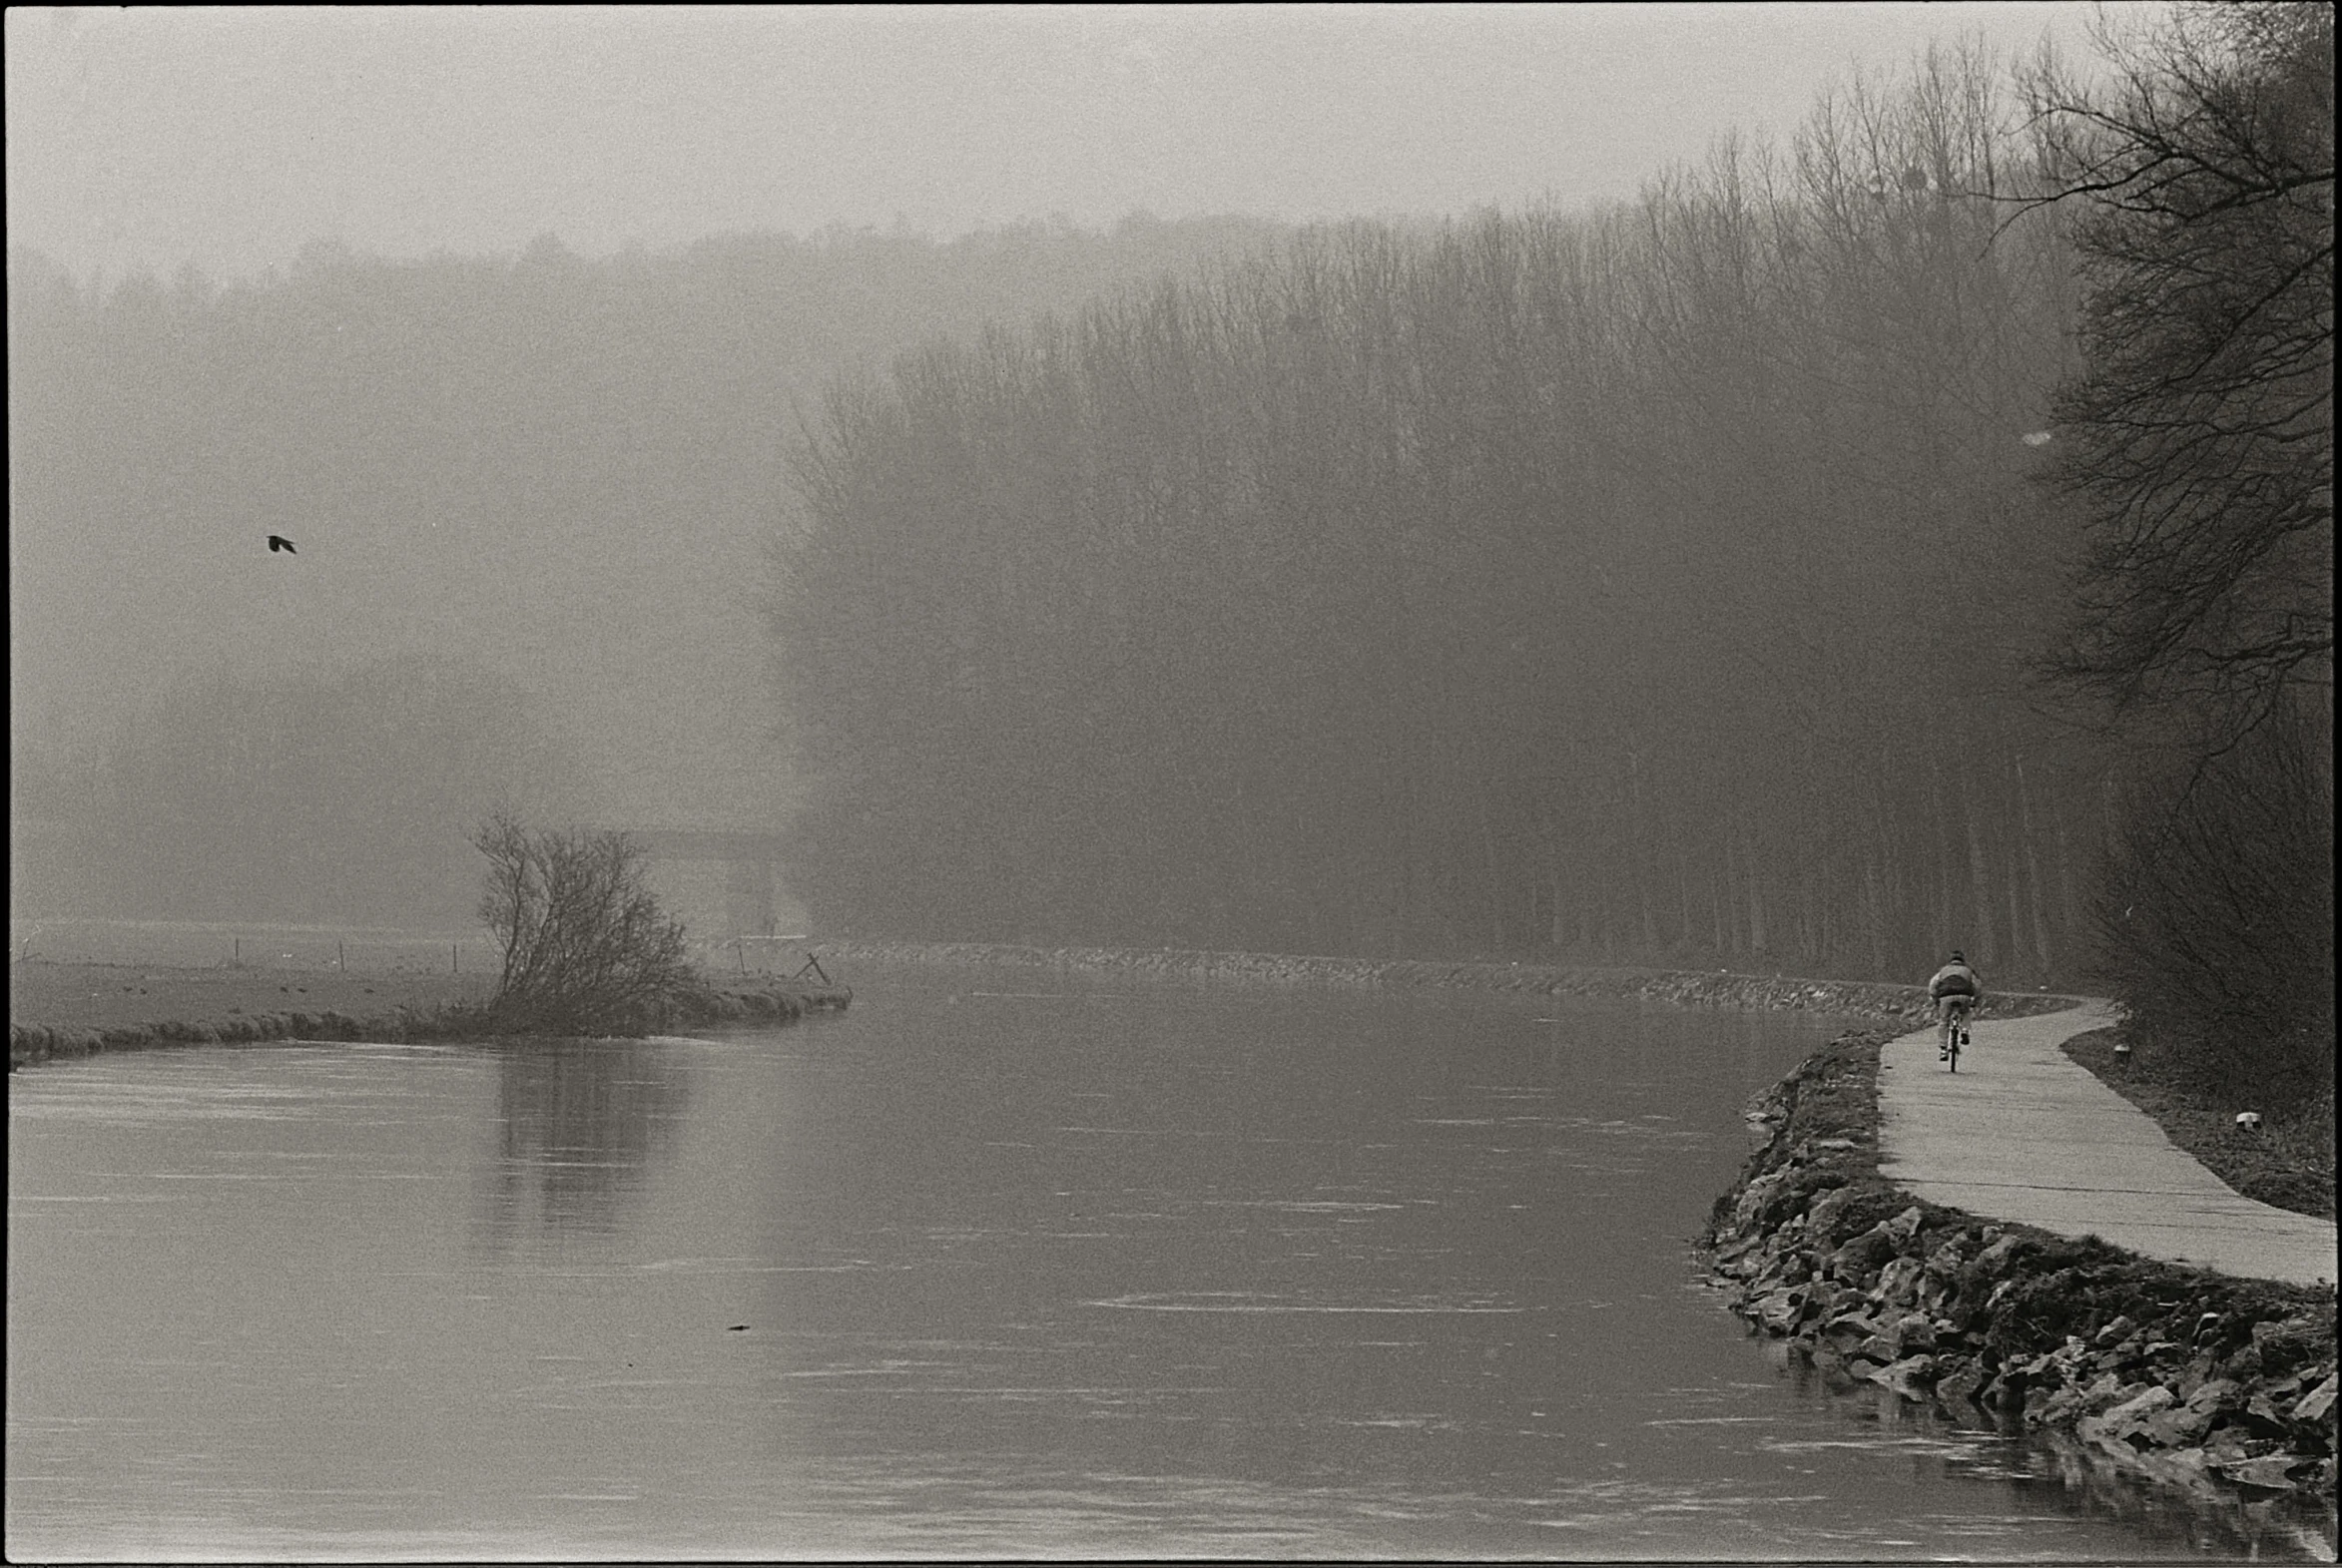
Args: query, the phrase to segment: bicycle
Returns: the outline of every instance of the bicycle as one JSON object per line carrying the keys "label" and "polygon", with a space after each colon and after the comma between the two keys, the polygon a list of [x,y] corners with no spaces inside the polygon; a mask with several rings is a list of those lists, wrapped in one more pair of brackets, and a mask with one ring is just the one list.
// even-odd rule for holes
{"label": "bicycle", "polygon": [[1968,1020],[1973,1004],[1965,1000],[1955,1000],[1945,1010],[1942,1045],[1939,1053],[1952,1073],[1957,1074],[1960,1053],[1969,1042]]}

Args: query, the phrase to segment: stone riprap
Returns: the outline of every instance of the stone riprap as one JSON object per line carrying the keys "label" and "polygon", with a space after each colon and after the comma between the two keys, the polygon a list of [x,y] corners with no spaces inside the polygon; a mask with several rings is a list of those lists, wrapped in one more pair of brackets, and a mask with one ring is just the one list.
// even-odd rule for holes
{"label": "stone riprap", "polygon": [[1715,1212],[1704,1246],[1732,1309],[1843,1385],[1877,1384],[1971,1422],[2068,1431],[2123,1468],[2197,1490],[2248,1498],[2290,1492],[2333,1498],[2336,1480],[2336,1318],[2332,1290],[2247,1279],[2141,1258],[2093,1238],[2075,1240],[1915,1199],[1880,1175],[1876,1115],[1879,1033],[1843,1036],[1758,1100],[1751,1117],[1770,1134]]}

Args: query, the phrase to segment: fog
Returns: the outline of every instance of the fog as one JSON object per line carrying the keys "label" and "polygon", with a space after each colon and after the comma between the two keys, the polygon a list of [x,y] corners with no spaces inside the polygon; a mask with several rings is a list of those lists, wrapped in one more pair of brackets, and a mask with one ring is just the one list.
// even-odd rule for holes
{"label": "fog", "polygon": [[1458,212],[1483,202],[1624,200],[1668,162],[1699,159],[1720,130],[1787,135],[1828,81],[1899,64],[1930,40],[1974,33],[2005,49],[2028,50],[2046,35],[2079,44],[2088,6],[1997,3],[1522,6],[964,7],[107,10],[11,9],[6,20],[10,237],[81,270],[197,264],[219,275],[288,264],[308,241],[330,237],[372,256],[511,253],[548,231],[582,255],[688,243],[716,234],[900,223],[940,237],[1057,216],[1093,229],[1140,210],[1168,219],[1235,212],[1286,220]]}
{"label": "fog", "polygon": [[[2008,508],[1944,492],[1949,469],[2011,477],[2056,361],[2038,355],[1965,386],[1958,450],[1904,460],[1951,404],[1917,402],[1858,440],[1772,430],[1758,364],[1783,353],[1853,389],[1807,418],[1868,417],[1930,367],[2002,352],[2065,306],[2035,261],[1927,259],[1924,203],[1864,234],[1824,223],[1827,191],[1900,178],[1921,133],[1886,84],[1934,37],[2009,53],[2080,35],[2085,6],[1749,7],[65,13],[8,13],[13,906],[19,914],[459,923],[471,897],[464,831],[492,799],[576,822],[793,832],[792,879],[820,919],[901,934],[1484,950],[1778,954],[1858,966],[1887,958],[1845,935],[1860,909],[1895,907],[1896,950],[1987,896],[1963,845],[1855,852],[1791,897],[1829,799],[1887,719],[1829,733],[1724,697],[1746,670],[1837,715],[1896,699],[1835,676],[1885,625],[1862,595],[1899,578],[1931,531],[2010,526]],[[1778,202],[1876,272],[1852,284],[1773,254],[1801,303],[1758,316],[1670,270],[1709,249],[1646,235],[1731,210],[1711,156],[1730,131],[1780,147]],[[2010,787],[1975,808],[2036,859],[1986,921],[2005,957],[2047,972],[2074,915],[2045,769],[2084,801],[2099,763],[2025,737],[2015,700],[1982,712]],[[1878,107],[1865,169],[1796,188],[1789,150],[1823,95]],[[1721,631],[1758,586],[1799,589],[1798,647]],[[1941,329],[1881,300],[1908,284],[1937,300],[2018,299],[1992,327]],[[1763,784],[1688,784],[1707,758],[1796,738]],[[1623,353],[1640,297],[1705,326]],[[1503,290],[1577,289],[1501,328],[1480,313]],[[1660,811],[1636,791],[1661,754],[1683,792]],[[1655,844],[1698,842],[1657,901]],[[1587,598],[1582,540],[1628,599]],[[2010,668],[1971,660],[1959,673],[1998,703]],[[1520,419],[1561,419],[1567,441],[1527,440]],[[1792,538],[1765,531],[1792,515],[1840,519]],[[1271,327],[1335,328],[1306,354]],[[1896,508],[1893,538],[1853,525]]]}

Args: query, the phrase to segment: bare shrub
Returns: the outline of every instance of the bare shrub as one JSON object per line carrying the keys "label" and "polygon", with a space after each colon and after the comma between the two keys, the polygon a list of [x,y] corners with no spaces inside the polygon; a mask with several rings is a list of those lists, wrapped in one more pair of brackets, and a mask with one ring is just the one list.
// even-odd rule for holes
{"label": "bare shrub", "polygon": [[502,948],[502,972],[488,1012],[492,1028],[517,1033],[605,1034],[638,1031],[661,1016],[669,1004],[694,986],[681,923],[668,917],[644,883],[645,854],[619,832],[531,829],[500,811],[476,828],[472,841],[489,862],[478,912]]}
{"label": "bare shrub", "polygon": [[2319,712],[2291,704],[2280,707],[2228,752],[2189,774],[2138,792],[2110,849],[2095,901],[2103,975],[2145,1047],[2166,1053],[2198,1089],[2280,1117],[2331,1093],[2335,1036],[2332,772],[2330,723]]}

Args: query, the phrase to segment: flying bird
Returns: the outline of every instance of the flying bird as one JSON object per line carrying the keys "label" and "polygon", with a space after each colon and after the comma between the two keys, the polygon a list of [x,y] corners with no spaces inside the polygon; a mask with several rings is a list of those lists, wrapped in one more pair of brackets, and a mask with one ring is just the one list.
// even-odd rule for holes
{"label": "flying bird", "polygon": [[287,553],[297,553],[293,542],[282,536],[271,534],[268,538],[268,545],[271,552],[275,553],[281,550]]}

